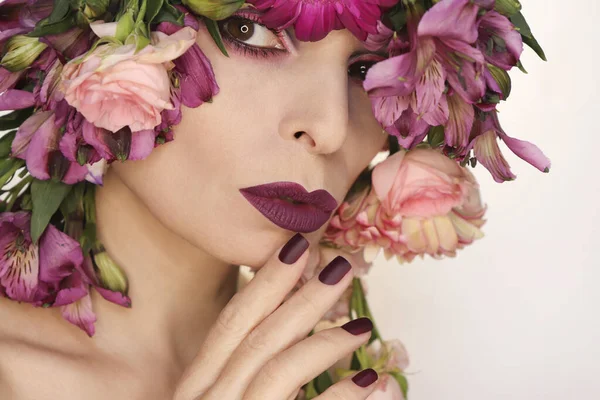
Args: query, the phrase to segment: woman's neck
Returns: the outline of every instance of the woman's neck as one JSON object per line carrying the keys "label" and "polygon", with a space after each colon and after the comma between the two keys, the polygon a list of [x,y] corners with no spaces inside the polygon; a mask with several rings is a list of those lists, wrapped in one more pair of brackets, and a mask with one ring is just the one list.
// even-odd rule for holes
{"label": "woman's neck", "polygon": [[94,295],[94,306],[98,319],[96,326],[96,340],[99,346],[115,351],[115,340],[132,356],[136,353],[151,352],[158,357],[168,359],[183,368],[192,360],[207,332],[221,310],[235,293],[239,267],[227,264],[213,257],[170,230],[160,222],[114,172],[110,169],[104,179],[104,186],[98,188],[96,195],[98,234],[108,253],[127,275],[129,282],[129,295],[132,301],[132,309],[126,309],[102,300],[100,296]]}

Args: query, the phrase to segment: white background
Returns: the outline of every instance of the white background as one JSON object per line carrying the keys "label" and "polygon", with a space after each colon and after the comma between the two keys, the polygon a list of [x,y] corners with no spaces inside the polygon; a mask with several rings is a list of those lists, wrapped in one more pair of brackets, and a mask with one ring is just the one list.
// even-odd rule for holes
{"label": "white background", "polygon": [[379,327],[387,338],[399,338],[406,344],[411,357],[409,376],[411,400],[566,400],[599,400],[600,392],[600,225],[600,133],[598,129],[600,112],[597,54],[600,50],[600,17],[597,0],[522,0],[524,14],[550,60],[544,63],[527,47],[522,60],[530,75],[525,75],[516,69],[512,71],[513,91],[508,101],[500,107],[502,124],[509,135],[534,142],[552,159],[553,166],[550,174],[543,174],[516,157],[507,149],[505,154],[518,178],[513,182],[496,184],[483,167],[475,168],[484,200],[489,206],[485,228],[486,237],[458,254],[457,258],[438,261],[428,259],[401,266],[380,256],[368,277],[369,297]]}

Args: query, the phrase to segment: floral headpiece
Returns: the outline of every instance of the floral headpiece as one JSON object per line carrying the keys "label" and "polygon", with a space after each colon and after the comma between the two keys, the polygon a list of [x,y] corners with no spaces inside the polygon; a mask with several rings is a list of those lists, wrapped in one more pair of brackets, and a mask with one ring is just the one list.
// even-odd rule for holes
{"label": "floral headpiece", "polygon": [[[518,156],[546,173],[551,163],[534,144],[509,137],[500,126],[496,106],[511,94],[509,71],[515,66],[525,71],[519,59],[525,42],[544,60],[545,56],[523,17],[519,0],[143,0],[5,0],[0,6],[0,110],[13,111],[0,117],[0,189],[0,296],[42,307],[60,307],[64,318],[93,335],[95,318],[89,293],[92,288],[110,301],[130,308],[127,279],[96,238],[94,191],[112,162],[146,159],[155,147],[174,140],[173,127],[181,121],[181,105],[194,108],[211,101],[220,91],[210,63],[196,43],[196,34],[203,22],[224,55],[228,55],[221,36],[220,23],[244,6],[262,10],[261,23],[273,30],[292,28],[300,41],[320,41],[333,30],[348,29],[372,51],[385,51],[389,56],[365,71],[364,88],[372,100],[373,111],[382,128],[389,133],[389,158],[363,172],[330,222],[322,242],[323,248],[349,252],[360,258],[357,264],[368,266],[379,251],[402,262],[427,254],[434,257],[453,256],[457,250],[481,237],[484,212],[476,180],[466,167],[481,163],[499,183],[516,178],[498,148],[499,138]],[[402,371],[407,360],[397,361],[399,347],[383,342],[376,328],[370,344],[379,339],[379,348],[356,350],[350,370],[372,366],[394,378],[405,396],[407,387]],[[356,280],[342,312],[352,317],[371,316],[360,280]],[[305,387],[306,398],[313,398],[331,385],[331,376],[323,375]]]}

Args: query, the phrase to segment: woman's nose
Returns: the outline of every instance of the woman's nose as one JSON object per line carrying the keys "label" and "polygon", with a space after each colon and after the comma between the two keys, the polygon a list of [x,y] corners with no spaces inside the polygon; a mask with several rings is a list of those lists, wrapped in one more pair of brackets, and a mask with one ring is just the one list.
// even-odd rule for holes
{"label": "woman's nose", "polygon": [[349,128],[349,107],[347,67],[338,63],[332,63],[328,65],[314,63],[294,78],[294,82],[290,85],[288,94],[293,104],[282,120],[279,129],[280,134],[286,139],[300,142],[311,154],[331,154],[339,150],[345,142]]}

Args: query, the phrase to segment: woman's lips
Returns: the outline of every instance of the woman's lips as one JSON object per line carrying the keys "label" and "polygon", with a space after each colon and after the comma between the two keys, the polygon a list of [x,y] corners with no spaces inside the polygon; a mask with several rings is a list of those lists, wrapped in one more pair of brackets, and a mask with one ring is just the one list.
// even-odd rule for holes
{"label": "woman's lips", "polygon": [[321,189],[309,193],[302,185],[292,182],[276,182],[240,189],[243,196],[261,213],[279,227],[296,232],[306,233],[315,231],[328,221],[332,213],[338,206],[337,202],[333,196],[325,190]]}

